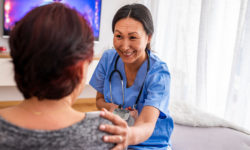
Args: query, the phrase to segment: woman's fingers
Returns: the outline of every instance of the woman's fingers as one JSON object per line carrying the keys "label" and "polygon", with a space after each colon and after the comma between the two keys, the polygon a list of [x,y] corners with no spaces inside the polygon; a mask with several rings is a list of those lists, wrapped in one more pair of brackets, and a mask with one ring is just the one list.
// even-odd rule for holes
{"label": "woman's fingers", "polygon": [[130,111],[130,115],[135,119],[139,118],[138,117],[138,111],[135,109],[134,109]]}
{"label": "woman's fingers", "polygon": [[112,122],[113,124],[111,125],[107,124],[103,124],[98,128],[103,131],[111,134],[113,135],[106,135],[103,137],[103,141],[105,142],[112,143],[116,143],[116,146],[111,150],[121,150],[126,148],[128,144],[128,136],[130,132],[130,128],[128,126],[126,121],[119,117],[119,116],[107,111],[106,109],[102,109],[104,110],[100,113],[101,117],[102,117]]}
{"label": "woman's fingers", "polygon": [[101,124],[100,129],[104,131],[113,134],[111,135],[107,135],[103,136],[103,141],[107,143],[114,143],[116,144],[115,147],[112,148],[112,150],[121,150],[125,149],[128,145],[128,131],[119,127],[112,125],[102,125]]}
{"label": "woman's fingers", "polygon": [[123,135],[122,134],[120,135],[107,135],[103,136],[103,141],[107,143],[113,143],[117,144],[111,149],[114,150],[121,150],[125,149],[128,145],[128,138],[127,134]]}
{"label": "woman's fingers", "polygon": [[109,109],[110,112],[113,112],[116,108],[120,107],[118,105],[114,104],[111,103],[111,107]]}
{"label": "woman's fingers", "polygon": [[118,143],[123,143],[125,139],[123,136],[119,135],[114,135],[112,136],[103,136],[103,141],[109,143],[115,143],[120,144]]}
{"label": "woman's fingers", "polygon": [[114,135],[125,135],[127,131],[127,128],[123,127],[116,126],[112,125],[105,124],[101,124],[99,128],[101,130],[105,132],[107,132]]}

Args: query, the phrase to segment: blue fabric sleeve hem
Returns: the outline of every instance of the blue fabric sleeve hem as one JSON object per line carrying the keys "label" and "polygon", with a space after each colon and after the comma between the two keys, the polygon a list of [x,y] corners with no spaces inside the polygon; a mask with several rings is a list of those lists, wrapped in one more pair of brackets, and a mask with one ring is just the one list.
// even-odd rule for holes
{"label": "blue fabric sleeve hem", "polygon": [[154,107],[160,111],[159,118],[161,119],[165,119],[167,116],[167,114],[166,114],[158,107],[152,104],[146,103],[148,104],[144,104],[144,106],[150,106]]}

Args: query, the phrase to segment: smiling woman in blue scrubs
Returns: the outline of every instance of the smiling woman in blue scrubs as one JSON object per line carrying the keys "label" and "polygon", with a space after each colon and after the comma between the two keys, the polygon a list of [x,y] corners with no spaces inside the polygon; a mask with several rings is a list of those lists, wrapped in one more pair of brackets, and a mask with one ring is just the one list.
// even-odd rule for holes
{"label": "smiling woman in blue scrubs", "polygon": [[[125,5],[117,11],[113,19],[112,28],[114,35],[113,42],[115,48],[105,51],[91,79],[90,83],[97,91],[96,104],[99,109],[105,108],[112,112],[118,110],[127,110],[134,119],[134,124],[128,127],[128,138],[125,137],[124,145],[130,145],[128,149],[155,149],[159,150],[164,149],[170,149],[170,138],[173,128],[173,122],[168,109],[170,89],[170,74],[166,64],[150,51],[150,43],[154,30],[152,18],[150,11],[143,5],[139,4]],[[106,131],[113,133],[112,129],[107,126]],[[112,141],[112,139],[106,139],[106,141]]]}

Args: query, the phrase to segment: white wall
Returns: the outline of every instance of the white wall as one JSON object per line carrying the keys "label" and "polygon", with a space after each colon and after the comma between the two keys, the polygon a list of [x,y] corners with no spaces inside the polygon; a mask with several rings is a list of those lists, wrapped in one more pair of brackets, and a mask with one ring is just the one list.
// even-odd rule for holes
{"label": "white wall", "polygon": [[[0,101],[10,101],[23,100],[23,96],[22,95],[19,91],[15,86],[0,86]],[[96,94],[96,92],[90,85],[86,85],[83,91],[79,97],[80,98],[94,98]]]}
{"label": "white wall", "polygon": [[[102,0],[101,21],[101,25],[99,41],[95,43],[94,49],[95,51],[95,56],[97,57],[101,56],[102,52],[107,49],[112,48],[113,45],[112,40],[113,36],[111,28],[112,19],[116,11],[122,6],[129,3],[133,3],[137,2],[138,3],[142,3],[148,6],[151,2],[151,0]],[[0,86],[0,101],[9,100],[22,100],[23,98],[21,94],[15,86],[10,85],[10,86],[6,85],[4,86]],[[8,39],[4,38],[2,38],[2,12],[3,8],[2,3],[3,0],[0,0],[0,46],[2,46],[6,47],[9,52],[8,41]],[[96,92],[91,86],[87,85],[86,85],[85,89],[81,95],[80,94],[80,98],[84,98],[95,97],[96,93]],[[3,66],[0,66],[0,73],[3,72],[11,72],[11,70],[6,70],[12,68],[7,68]],[[0,78],[4,78],[0,74]],[[4,79],[0,79],[0,81],[2,80],[6,80]]]}
{"label": "white wall", "polygon": [[3,5],[2,7],[3,0],[0,0],[0,46],[8,47],[7,39],[2,38],[2,31],[3,33],[2,28],[3,24],[2,26],[3,21],[2,17],[3,18],[2,12],[3,13],[2,9],[3,11]]}

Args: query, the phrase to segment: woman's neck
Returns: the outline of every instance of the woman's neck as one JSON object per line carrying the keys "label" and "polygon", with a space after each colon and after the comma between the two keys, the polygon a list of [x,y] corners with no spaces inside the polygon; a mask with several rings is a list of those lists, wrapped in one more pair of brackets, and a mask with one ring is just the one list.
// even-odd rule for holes
{"label": "woman's neck", "polygon": [[3,109],[0,111],[0,115],[5,119],[13,124],[14,124],[21,127],[31,129],[39,129],[52,130],[64,128],[69,126],[85,118],[85,113],[79,112],[75,110],[71,107],[72,103],[71,104],[71,99],[67,98],[62,99],[58,100],[43,100],[41,101],[34,97],[29,99],[25,100],[20,104],[16,106]]}
{"label": "woman's neck", "polygon": [[36,114],[40,114],[55,113],[55,112],[58,113],[71,110],[72,109],[71,104],[72,106],[72,99],[71,101],[70,97],[66,97],[62,99],[58,100],[50,100],[46,99],[42,100],[38,100],[36,97],[32,97],[32,98],[25,100],[19,105],[19,107],[24,109],[28,111],[30,111]]}

